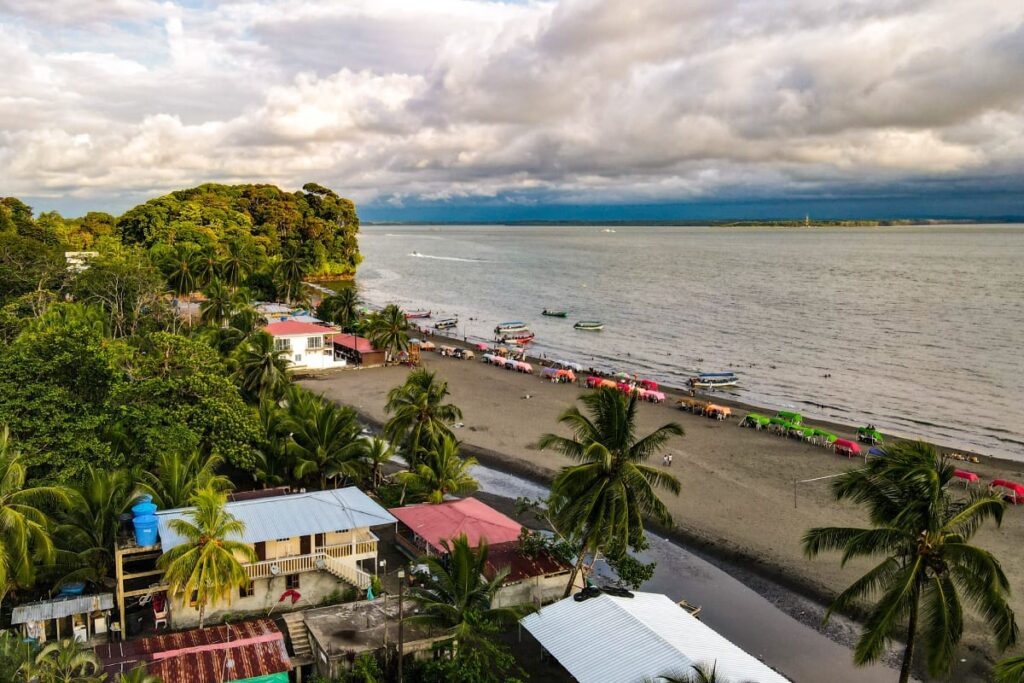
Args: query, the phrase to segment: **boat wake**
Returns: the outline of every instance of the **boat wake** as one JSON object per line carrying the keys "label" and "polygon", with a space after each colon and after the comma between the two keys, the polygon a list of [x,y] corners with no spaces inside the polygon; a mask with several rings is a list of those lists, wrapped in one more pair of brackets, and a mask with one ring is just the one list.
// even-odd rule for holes
{"label": "boat wake", "polygon": [[419,258],[437,260],[461,262],[474,263],[486,263],[490,261],[483,259],[478,259],[454,257],[430,255],[424,254],[417,252],[412,252],[408,256]]}

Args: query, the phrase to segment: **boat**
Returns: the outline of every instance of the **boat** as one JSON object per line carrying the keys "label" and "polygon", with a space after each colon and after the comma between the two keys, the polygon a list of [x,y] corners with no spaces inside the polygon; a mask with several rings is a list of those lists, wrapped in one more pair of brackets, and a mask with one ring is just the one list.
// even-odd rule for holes
{"label": "boat", "polygon": [[567,311],[560,311],[544,309],[542,313],[543,316],[563,318],[567,318]]}
{"label": "boat", "polygon": [[535,334],[529,330],[525,332],[520,332],[510,333],[502,336],[500,340],[508,343],[521,345],[526,344],[534,340]]}
{"label": "boat", "polygon": [[446,318],[437,321],[434,325],[435,329],[441,330],[454,328],[458,326],[458,318]]}
{"label": "boat", "polygon": [[415,319],[430,318],[432,311],[409,311],[404,314],[407,319]]}
{"label": "boat", "polygon": [[529,326],[525,323],[521,321],[499,322],[494,331],[496,336],[500,336],[504,334],[514,333],[529,332]]}
{"label": "boat", "polygon": [[738,385],[739,379],[735,373],[729,372],[723,372],[721,373],[703,373],[695,377],[689,379],[689,385],[695,388],[714,388]]}
{"label": "boat", "polygon": [[604,326],[603,322],[597,321],[588,321],[579,321],[574,324],[574,329],[585,331],[599,331],[603,330]]}

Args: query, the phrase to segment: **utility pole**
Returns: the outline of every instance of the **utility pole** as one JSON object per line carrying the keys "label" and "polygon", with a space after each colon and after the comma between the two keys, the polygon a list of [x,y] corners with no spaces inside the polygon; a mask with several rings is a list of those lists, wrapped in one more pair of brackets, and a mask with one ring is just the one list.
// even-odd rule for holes
{"label": "utility pole", "polygon": [[403,683],[404,628],[403,621],[404,616],[403,607],[403,593],[405,574],[404,570],[397,571],[397,577],[399,581],[398,596],[399,615],[398,632],[398,656],[397,679],[397,683]]}

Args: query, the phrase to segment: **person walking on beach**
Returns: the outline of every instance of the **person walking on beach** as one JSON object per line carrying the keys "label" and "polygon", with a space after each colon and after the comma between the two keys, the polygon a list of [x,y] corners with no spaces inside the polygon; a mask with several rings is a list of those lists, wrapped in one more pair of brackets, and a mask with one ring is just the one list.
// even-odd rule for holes
{"label": "person walking on beach", "polygon": [[663,466],[668,466],[669,464],[669,458],[668,454],[664,454],[666,455],[663,455]]}
{"label": "person walking on beach", "polygon": [[672,465],[672,461],[673,457],[671,453],[667,453],[669,454],[666,454],[667,465],[670,466]]}

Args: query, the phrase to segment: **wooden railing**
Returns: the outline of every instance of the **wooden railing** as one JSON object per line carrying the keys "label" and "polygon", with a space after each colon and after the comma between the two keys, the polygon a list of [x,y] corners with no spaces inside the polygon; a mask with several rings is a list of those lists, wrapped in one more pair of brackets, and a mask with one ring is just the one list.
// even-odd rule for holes
{"label": "wooden railing", "polygon": [[[281,558],[256,562],[245,565],[250,579],[267,578],[278,575],[285,575],[311,571],[317,568],[316,561],[323,554],[318,553],[305,555]],[[278,569],[277,573],[271,570],[274,564]]]}
{"label": "wooden railing", "polygon": [[[354,542],[321,547],[316,552],[303,555],[285,557],[260,561],[244,565],[250,579],[260,579],[312,571],[325,568],[341,578],[360,588],[364,588],[369,585],[369,575],[340,560],[352,556],[354,551],[356,555],[373,554],[377,552],[378,539],[372,534],[358,536]],[[341,575],[340,570],[334,571],[339,567],[349,567],[354,573],[350,577]],[[356,578],[361,583],[365,580],[365,585],[358,585]],[[276,565],[276,572],[271,569]],[[330,562],[330,568],[325,564]]]}
{"label": "wooden railing", "polygon": [[328,557],[325,561],[327,570],[336,576],[353,585],[359,589],[364,590],[370,586],[372,578],[370,575],[354,566],[345,563],[335,558]]}

